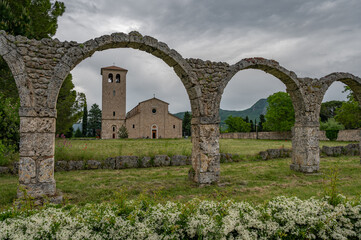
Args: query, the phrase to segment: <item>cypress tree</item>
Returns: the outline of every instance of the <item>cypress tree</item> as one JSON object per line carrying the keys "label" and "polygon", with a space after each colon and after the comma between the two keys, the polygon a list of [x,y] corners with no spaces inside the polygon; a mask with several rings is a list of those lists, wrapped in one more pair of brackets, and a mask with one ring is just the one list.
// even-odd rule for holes
{"label": "cypress tree", "polygon": [[88,119],[87,103],[85,102],[83,109],[83,113],[82,126],[82,133],[83,137],[86,137],[87,135]]}

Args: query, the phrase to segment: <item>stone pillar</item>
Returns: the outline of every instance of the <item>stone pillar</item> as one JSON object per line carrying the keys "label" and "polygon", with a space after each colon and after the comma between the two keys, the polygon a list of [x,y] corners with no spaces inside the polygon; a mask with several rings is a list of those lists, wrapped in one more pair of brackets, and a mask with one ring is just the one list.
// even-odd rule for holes
{"label": "stone pillar", "polygon": [[319,126],[315,126],[299,125],[297,124],[293,127],[292,132],[293,136],[292,141],[292,162],[290,166],[292,170],[298,171],[306,173],[310,173],[317,172],[319,169],[320,156],[319,155],[319,140],[318,136]]}
{"label": "stone pillar", "polygon": [[56,196],[56,185],[54,177],[54,159],[55,137],[56,118],[52,117],[30,117],[20,116],[20,151],[19,174],[19,181],[18,198],[23,196],[23,189],[25,189],[28,195],[36,199],[42,199],[45,195],[51,202],[58,202],[62,200],[62,196]]}
{"label": "stone pillar", "polygon": [[189,179],[201,185],[206,185],[218,182],[220,175],[220,165],[219,142],[219,124],[200,124],[197,118],[192,118],[192,143],[193,147],[192,152],[192,168],[189,174]]}

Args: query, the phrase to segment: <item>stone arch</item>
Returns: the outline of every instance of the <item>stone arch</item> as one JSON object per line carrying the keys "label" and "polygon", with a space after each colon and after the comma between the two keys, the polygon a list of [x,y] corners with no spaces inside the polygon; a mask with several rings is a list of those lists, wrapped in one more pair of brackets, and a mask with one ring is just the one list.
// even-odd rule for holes
{"label": "stone arch", "polygon": [[169,48],[167,44],[163,43],[152,37],[148,36],[143,36],[138,32],[130,32],[129,34],[121,33],[114,33],[110,35],[106,35],[93,39],[92,39],[80,44],[75,42],[65,43],[64,55],[54,69],[54,75],[52,80],[49,85],[49,88],[53,90],[49,96],[48,101],[51,107],[55,107],[58,92],[64,79],[69,73],[73,69],[82,61],[87,58],[92,56],[95,52],[109,49],[120,48],[131,48],[146,52],[162,60],[173,69],[182,82],[188,94],[199,94],[192,89],[195,84],[191,67],[189,65],[177,51]]}
{"label": "stone arch", "polygon": [[296,118],[296,123],[300,121],[298,117],[303,112],[305,112],[306,107],[302,95],[298,78],[296,74],[279,65],[278,61],[265,59],[263,58],[256,57],[254,58],[247,58],[243,59],[235,64],[231,66],[231,70],[224,80],[222,84],[221,93],[222,95],[225,88],[232,78],[240,71],[248,69],[253,69],[260,70],[273,76],[280,80],[286,87],[286,91],[290,94],[293,104],[295,110]]}
{"label": "stone arch", "polygon": [[0,54],[3,58],[11,71],[15,81],[20,100],[20,106],[22,107],[22,111],[26,111],[24,109],[31,106],[32,98],[29,90],[24,87],[26,83],[26,78],[27,74],[24,62],[19,51],[23,51],[12,47],[9,43],[8,45],[8,41],[26,41],[26,37],[19,36],[15,37],[10,35],[5,35],[5,31],[0,31]]}
{"label": "stone arch", "polygon": [[279,65],[278,61],[256,57],[254,58],[247,58],[242,60],[231,66],[229,73],[222,82],[221,93],[222,95],[225,88],[234,75],[240,71],[247,69],[257,69],[272,75],[285,84],[286,90],[289,94],[291,98],[295,113],[295,126],[293,127],[292,148],[293,149],[291,169],[304,172],[314,172],[319,170],[319,162],[318,121],[318,117],[316,122],[314,118],[310,118],[310,115],[313,116],[313,109],[310,109],[309,103],[306,97],[309,93],[308,91],[310,79],[299,79],[296,74]]}
{"label": "stone arch", "polygon": [[320,81],[322,84],[322,90],[320,96],[320,105],[322,101],[326,92],[333,83],[338,81],[341,82],[350,87],[354,94],[356,99],[360,104],[361,106],[361,78],[353,75],[354,74],[339,72],[335,72],[321,78],[320,77]]}

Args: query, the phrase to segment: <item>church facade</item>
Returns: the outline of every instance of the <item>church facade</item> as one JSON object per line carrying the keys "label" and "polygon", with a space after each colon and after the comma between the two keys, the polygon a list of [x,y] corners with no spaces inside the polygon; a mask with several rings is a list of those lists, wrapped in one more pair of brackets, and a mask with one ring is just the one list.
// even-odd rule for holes
{"label": "church facade", "polygon": [[102,120],[101,139],[114,139],[118,138],[118,132],[120,127],[124,125],[127,129],[129,138],[149,138],[153,139],[162,138],[182,138],[182,120],[174,115],[170,114],[168,110],[169,104],[155,97],[141,102],[126,114],[126,75],[129,70],[114,66],[101,68],[102,82]]}

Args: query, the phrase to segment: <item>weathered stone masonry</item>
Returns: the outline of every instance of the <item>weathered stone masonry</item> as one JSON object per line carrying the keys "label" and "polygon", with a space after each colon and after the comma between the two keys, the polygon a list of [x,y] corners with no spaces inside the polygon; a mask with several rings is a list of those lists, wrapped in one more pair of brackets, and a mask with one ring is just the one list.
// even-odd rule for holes
{"label": "weathered stone masonry", "polygon": [[[192,122],[192,165],[193,169],[190,173],[191,179],[200,184],[210,184],[218,181],[220,174],[219,131],[219,108],[223,92],[228,83],[237,72],[246,69],[257,69],[273,75],[282,81],[286,86],[294,105],[296,117],[296,122],[293,132],[293,154],[291,168],[298,171],[307,172],[313,172],[319,170],[319,152],[317,135],[319,126],[318,119],[321,103],[325,92],[334,81],[341,81],[349,85],[354,92],[357,99],[361,102],[361,79],[348,73],[334,73],[320,79],[298,78],[295,73],[289,71],[280,66],[277,61],[260,58],[252,58],[244,59],[232,66],[227,63],[206,61],[198,59],[185,59],[176,51],[169,48],[166,44],[148,36],[143,36],[137,32],[132,32],[128,34],[116,33],[89,40],[83,43],[71,42],[61,42],[56,39],[31,40],[21,36],[12,36],[0,31],[0,55],[5,59],[15,78],[20,98],[20,155],[19,180],[20,186],[25,188],[31,196],[39,198],[45,195],[50,196],[56,196],[56,187],[54,177],[54,139],[56,116],[56,103],[58,94],[63,81],[72,69],[83,60],[91,56],[94,52],[114,48],[132,48],[147,52],[161,59],[175,71],[185,87],[191,103],[193,117]],[[19,197],[22,192],[18,191]]]}

